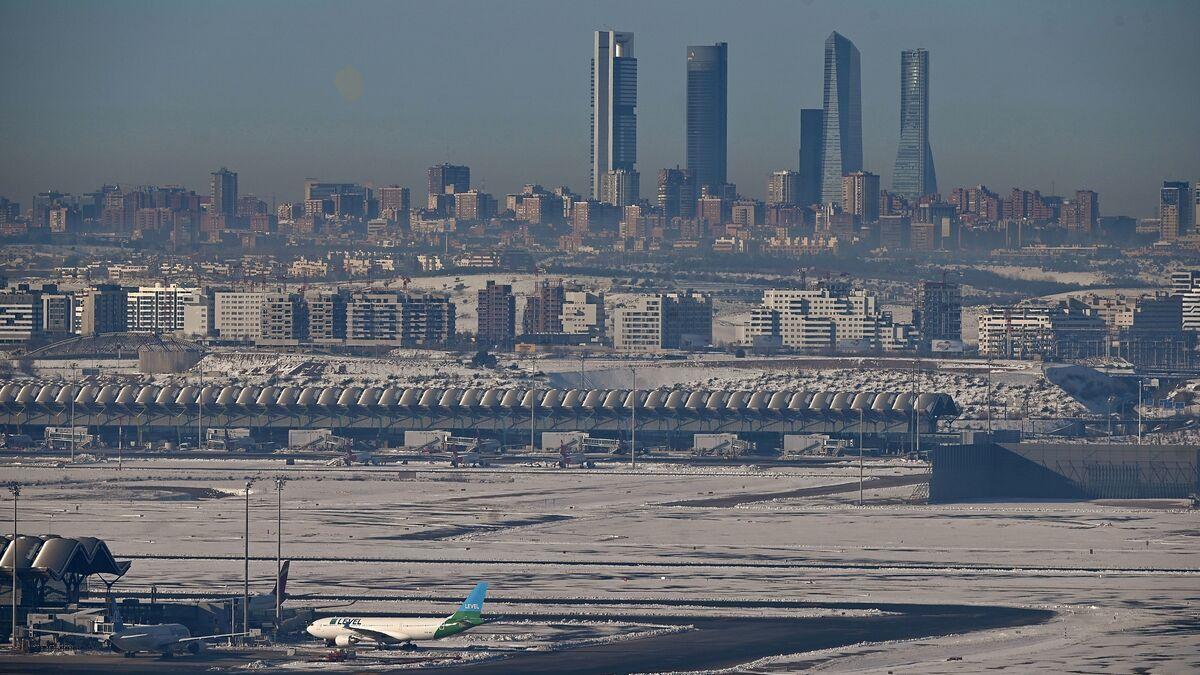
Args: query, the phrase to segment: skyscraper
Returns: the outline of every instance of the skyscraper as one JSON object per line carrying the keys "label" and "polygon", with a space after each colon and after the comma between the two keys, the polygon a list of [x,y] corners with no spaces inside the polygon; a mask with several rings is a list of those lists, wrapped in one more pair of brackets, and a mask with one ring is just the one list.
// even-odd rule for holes
{"label": "skyscraper", "polygon": [[470,170],[468,166],[453,165],[445,163],[429,167],[427,174],[428,207],[432,209],[438,208],[437,200],[439,196],[449,193],[458,193],[470,190]]}
{"label": "skyscraper", "polygon": [[869,172],[857,171],[843,177],[841,202],[843,212],[858,216],[861,223],[870,223],[878,221],[879,213],[879,176]]}
{"label": "skyscraper", "polygon": [[1160,192],[1160,204],[1159,208],[1160,222],[1160,238],[1164,240],[1173,240],[1186,234],[1191,222],[1190,213],[1192,202],[1190,195],[1190,185],[1185,181],[1165,181]]}
{"label": "skyscraper", "polygon": [[800,185],[800,174],[794,171],[786,170],[772,172],[768,182],[767,197],[767,205],[797,205],[799,199]]}
{"label": "skyscraper", "polygon": [[594,46],[591,64],[591,168],[592,198],[603,199],[603,180],[608,172],[616,169],[635,170],[636,148],[637,61],[634,55],[634,37],[632,33],[611,31],[597,31],[594,36]]}
{"label": "skyscraper", "polygon": [[923,196],[937,193],[936,176],[929,138],[929,53],[923,48],[902,51],[900,75],[901,103],[901,117],[900,140],[892,182],[892,191],[900,194],[911,201]]}
{"label": "skyscraper", "polygon": [[821,203],[840,202],[842,194],[842,177],[862,169],[862,144],[860,54],[853,42],[834,31],[826,40],[824,70],[822,172]]}
{"label": "skyscraper", "polygon": [[601,201],[611,205],[621,207],[637,203],[639,199],[639,187],[640,177],[638,172],[621,169],[615,169],[606,173],[603,180]]}
{"label": "skyscraper", "polygon": [[821,201],[821,190],[823,155],[823,136],[824,114],[823,109],[801,109],[800,114],[799,189],[798,204],[805,207]]}
{"label": "skyscraper", "polygon": [[662,169],[659,174],[657,195],[659,208],[666,219],[677,217],[690,218],[694,217],[697,195],[693,178],[689,171],[678,168],[672,169]]}
{"label": "skyscraper", "polygon": [[238,177],[236,173],[223,167],[217,171],[211,174],[210,187],[210,213],[235,216],[237,212],[238,192]]}
{"label": "skyscraper", "polygon": [[721,42],[711,46],[691,46],[687,47],[686,162],[699,187],[716,187],[726,183],[727,167],[727,43]]}
{"label": "skyscraper", "polygon": [[503,349],[512,349],[515,336],[515,297],[509,284],[496,284],[494,280],[487,280],[485,288],[479,290],[477,296],[477,343],[480,349],[494,348]]}

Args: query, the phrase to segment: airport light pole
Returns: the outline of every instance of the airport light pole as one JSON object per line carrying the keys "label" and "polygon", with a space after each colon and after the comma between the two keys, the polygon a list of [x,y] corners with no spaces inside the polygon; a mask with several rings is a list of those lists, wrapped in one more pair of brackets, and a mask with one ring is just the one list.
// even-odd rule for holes
{"label": "airport light pole", "polygon": [[863,503],[863,493],[864,471],[863,463],[864,447],[864,409],[860,407],[859,444],[859,497],[858,502],[860,507]]}
{"label": "airport light pole", "polygon": [[282,494],[286,479],[282,476],[277,476],[274,480],[277,492],[277,553],[276,560],[277,564],[275,606],[275,628],[276,640],[278,640],[282,619],[281,608],[283,589],[281,582],[281,574],[282,570],[281,555],[282,538],[281,534],[282,512]]}
{"label": "airport light pole", "polygon": [[637,389],[636,372],[636,368],[631,366],[632,382],[632,387],[630,397],[632,403],[630,407],[631,411],[631,437],[630,442],[631,468],[636,470],[636,408],[637,400],[636,393]]}
{"label": "airport light pole", "polygon": [[16,548],[18,533],[18,500],[20,493],[19,483],[13,482],[8,486],[13,498],[13,535],[11,544],[12,550],[11,572],[12,576],[11,602],[12,620],[12,631],[10,647],[10,652],[16,653],[18,648],[17,607],[18,578]]}
{"label": "airport light pole", "polygon": [[70,404],[70,415],[71,437],[70,447],[71,453],[71,462],[74,463],[76,450],[75,401],[78,391],[77,363],[71,362],[72,376],[72,396]]}
{"label": "airport light pole", "polygon": [[[249,616],[248,607],[248,600],[249,596],[248,587],[249,565],[249,515],[250,493],[251,487],[255,481],[254,479],[247,479],[245,486],[244,555],[244,577],[243,600],[243,616],[242,633],[248,632],[248,620]],[[246,635],[241,635],[241,643],[245,645],[246,639]]]}

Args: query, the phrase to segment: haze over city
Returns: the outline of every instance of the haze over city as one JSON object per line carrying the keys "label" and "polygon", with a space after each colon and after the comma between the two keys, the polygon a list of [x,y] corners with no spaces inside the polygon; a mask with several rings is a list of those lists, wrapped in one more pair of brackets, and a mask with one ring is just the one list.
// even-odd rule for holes
{"label": "haze over city", "polygon": [[285,0],[0,0],[0,538],[0,673],[435,673],[441,675],[696,673],[1199,672],[1200,328],[1200,1],[654,1],[644,2]]}
{"label": "haze over city", "polygon": [[686,45],[729,42],[729,178],[743,193],[761,198],[770,171],[795,167],[801,107],[820,107],[823,40],[834,29],[852,39],[862,53],[864,166],[889,184],[899,131],[899,51],[922,46],[931,52],[931,141],[942,185],[1020,186],[1064,193],[1083,187],[1100,192],[1106,213],[1153,216],[1155,187],[1165,176],[1200,177],[1199,89],[1192,85],[1200,51],[1193,29],[1200,13],[1197,3],[1042,2],[766,2],[731,7],[719,2],[301,3],[9,2],[0,6],[8,35],[0,46],[0,86],[12,94],[0,101],[1,194],[23,201],[46,188],[80,193],[103,182],[203,185],[214,166],[237,166],[246,192],[298,199],[303,178],[419,185],[424,167],[443,161],[467,164],[490,193],[512,191],[531,181],[583,190],[588,178],[588,64],[592,31],[606,27],[636,34],[639,66],[639,166],[646,195],[657,169],[684,163],[684,61]]}

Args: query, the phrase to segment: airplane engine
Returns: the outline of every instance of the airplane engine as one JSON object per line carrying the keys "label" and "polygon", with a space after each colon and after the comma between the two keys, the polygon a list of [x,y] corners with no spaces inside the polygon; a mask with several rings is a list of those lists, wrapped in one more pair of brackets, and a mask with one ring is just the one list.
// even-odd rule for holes
{"label": "airplane engine", "polygon": [[334,642],[337,647],[347,647],[354,646],[359,640],[353,636],[343,635],[339,635],[335,638]]}

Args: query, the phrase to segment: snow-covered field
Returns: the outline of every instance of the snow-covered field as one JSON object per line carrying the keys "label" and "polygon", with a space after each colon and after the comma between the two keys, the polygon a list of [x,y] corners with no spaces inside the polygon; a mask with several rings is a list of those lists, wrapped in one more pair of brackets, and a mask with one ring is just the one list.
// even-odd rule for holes
{"label": "snow-covered field", "polygon": [[[850,671],[963,672],[1005,667],[1029,671],[1187,672],[1200,668],[1195,621],[1200,574],[1196,511],[1137,503],[1035,502],[923,505],[908,502],[913,488],[866,489],[866,505],[856,506],[857,490],[818,497],[774,499],[769,495],[805,487],[853,482],[858,478],[855,465],[760,470],[744,467],[679,470],[667,465],[646,465],[635,471],[611,465],[591,471],[518,469],[458,470],[422,465],[335,469],[305,462],[289,468],[270,460],[158,460],[63,468],[32,462],[2,467],[5,478],[22,481],[22,530],[103,537],[117,555],[208,556],[212,559],[138,558],[116,591],[157,588],[162,592],[240,592],[243,503],[239,490],[248,476],[262,479],[251,488],[251,555],[274,555],[275,475],[290,478],[284,489],[284,556],[294,558],[290,590],[318,605],[354,596],[358,610],[439,612],[480,578],[492,582],[491,613],[530,612],[624,615],[635,625],[677,612],[715,616],[793,616],[797,610],[699,606],[704,599],[994,604],[1052,609],[1060,614],[1050,624],[880,645],[861,645],[755,663],[742,672],[790,672],[802,668]],[[717,495],[759,495],[738,508],[667,506],[679,500]],[[923,465],[891,462],[867,465],[867,477],[922,472]],[[274,561],[251,562],[252,588],[268,589]],[[199,498],[187,488],[208,488],[226,497]],[[678,606],[681,597],[698,606]]]}

